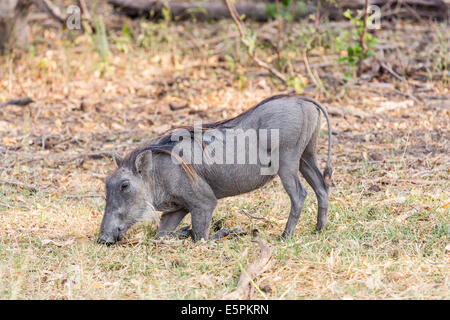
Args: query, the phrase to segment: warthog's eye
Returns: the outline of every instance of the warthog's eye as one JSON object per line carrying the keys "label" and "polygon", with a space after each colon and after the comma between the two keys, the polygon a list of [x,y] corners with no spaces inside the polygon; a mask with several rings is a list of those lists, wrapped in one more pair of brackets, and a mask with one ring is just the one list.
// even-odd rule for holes
{"label": "warthog's eye", "polygon": [[121,191],[123,191],[127,190],[130,184],[129,185],[129,181],[124,181],[122,182],[120,187]]}

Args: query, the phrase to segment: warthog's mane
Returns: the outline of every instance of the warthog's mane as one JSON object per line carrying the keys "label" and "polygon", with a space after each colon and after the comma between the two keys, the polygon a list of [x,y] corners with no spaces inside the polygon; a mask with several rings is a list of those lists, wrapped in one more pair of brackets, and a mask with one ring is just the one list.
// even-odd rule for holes
{"label": "warthog's mane", "polygon": [[[177,130],[183,129],[188,131],[191,135],[192,138],[194,138],[194,129],[205,131],[212,129],[224,128],[232,128],[233,126],[232,122],[250,114],[257,108],[273,100],[282,98],[295,96],[295,94],[279,94],[265,99],[257,104],[251,108],[236,116],[231,118],[214,122],[213,123],[203,124],[202,127],[196,128],[193,126],[180,126],[170,129],[158,136],[155,140],[159,141],[155,146],[160,146],[164,149],[168,148],[171,150],[176,145],[177,141],[172,141],[172,134]],[[142,148],[145,149],[146,147]]]}
{"label": "warthog's mane", "polygon": [[191,138],[195,139],[194,134],[195,129],[204,131],[212,129],[225,128],[232,128],[233,126],[231,122],[250,114],[258,107],[276,99],[295,96],[295,94],[279,94],[265,99],[251,108],[236,116],[231,118],[207,124],[203,124],[201,128],[194,128],[194,126],[180,126],[170,129],[153,139],[145,145],[132,151],[127,155],[122,163],[122,165],[131,169],[134,174],[137,174],[135,166],[135,162],[138,155],[146,151],[151,151],[153,155],[160,154],[167,154],[172,156],[178,160],[189,177],[192,181],[196,181],[197,177],[194,169],[188,164],[178,155],[172,152],[178,141],[172,140],[172,134],[177,130],[183,129],[190,133]]}

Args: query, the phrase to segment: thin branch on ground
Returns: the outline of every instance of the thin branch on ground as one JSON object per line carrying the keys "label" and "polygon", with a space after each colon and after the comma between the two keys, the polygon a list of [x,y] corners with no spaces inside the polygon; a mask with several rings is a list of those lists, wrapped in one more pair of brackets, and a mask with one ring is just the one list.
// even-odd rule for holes
{"label": "thin branch on ground", "polygon": [[36,186],[28,184],[23,183],[18,181],[14,181],[5,179],[0,179],[0,183],[2,183],[26,189],[32,192],[37,192],[38,190],[38,188]]}
{"label": "thin branch on ground", "polygon": [[380,66],[387,71],[392,75],[399,80],[403,82],[406,82],[406,79],[402,76],[401,76],[397,73],[389,66],[386,64],[382,62],[380,62]]}
{"label": "thin branch on ground", "polygon": [[281,58],[282,40],[282,22],[279,5],[279,0],[276,0],[276,7],[278,26],[278,34],[277,51],[277,55],[279,64],[281,65]]}
{"label": "thin branch on ground", "polygon": [[303,52],[303,58],[306,69],[311,79],[319,90],[324,93],[325,97],[329,97],[329,93],[328,92],[325,88],[317,73],[314,73],[310,66],[307,55],[307,51],[305,49]]}
{"label": "thin branch on ground", "polygon": [[368,8],[368,0],[365,0],[364,12],[363,25],[363,29],[361,34],[360,37],[361,57],[359,58],[357,70],[357,75],[359,78],[362,72],[362,65],[367,48],[366,49],[365,42],[365,36],[367,29]]}
{"label": "thin branch on ground", "polygon": [[67,197],[65,198],[73,198],[77,199],[88,198],[105,198],[105,195],[103,194],[70,194],[65,196]]}
{"label": "thin branch on ground", "polygon": [[315,23],[315,27],[317,28],[319,27],[320,19],[321,2],[321,0],[317,0],[316,10]]}
{"label": "thin branch on ground", "polygon": [[263,217],[259,217],[251,215],[247,210],[243,209],[242,209],[239,211],[243,213],[248,217],[252,219],[261,220],[263,220],[269,222],[269,220]]}
{"label": "thin branch on ground", "polygon": [[78,0],[78,3],[81,9],[82,13],[84,17],[87,21],[92,21],[92,16],[91,16],[87,5],[85,1],[86,0]]}
{"label": "thin branch on ground", "polygon": [[[273,75],[285,83],[287,81],[287,77],[273,67],[258,58],[254,52],[252,53],[248,52],[248,54],[253,61],[259,66],[267,70]],[[240,20],[238,17],[238,14],[235,7],[234,6],[230,1],[231,0],[224,0],[226,5],[233,20],[238,29],[241,40],[245,37],[246,32],[245,30],[245,26]]]}
{"label": "thin branch on ground", "polygon": [[[260,238],[256,238],[253,242],[257,242],[259,246],[261,251],[259,257],[252,263],[248,265],[244,268],[240,265],[242,272],[237,285],[236,289],[232,292],[225,295],[223,299],[227,300],[246,299],[251,299],[252,291],[252,287],[256,290],[265,298],[266,298],[265,294],[261,290],[257,284],[252,280],[262,273],[270,269],[274,261],[272,255],[272,250],[265,241]],[[233,256],[236,260],[230,249],[229,251]],[[225,244],[226,248],[229,249]]]}
{"label": "thin branch on ground", "polygon": [[23,97],[25,98],[21,98],[11,99],[1,104],[0,103],[0,107],[4,107],[9,105],[24,106],[25,106],[35,101],[29,97]]}
{"label": "thin branch on ground", "polygon": [[63,24],[66,22],[67,16],[62,13],[58,6],[54,5],[51,1],[47,0],[35,0],[34,3],[40,8],[44,11],[48,13],[50,17],[57,21],[61,24]]}

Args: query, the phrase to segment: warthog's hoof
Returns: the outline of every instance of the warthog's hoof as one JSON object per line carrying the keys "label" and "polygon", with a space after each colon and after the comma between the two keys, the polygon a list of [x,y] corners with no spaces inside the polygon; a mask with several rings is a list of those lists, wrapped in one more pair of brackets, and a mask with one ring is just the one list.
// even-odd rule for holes
{"label": "warthog's hoof", "polygon": [[279,236],[276,238],[280,241],[285,241],[293,236],[293,233],[287,234],[289,233],[284,232]]}
{"label": "warthog's hoof", "polygon": [[192,230],[189,226],[185,226],[176,231],[166,232],[160,232],[156,234],[156,237],[161,238],[165,237],[172,238],[180,239],[184,239],[188,238],[192,236]]}
{"label": "warthog's hoof", "polygon": [[175,234],[176,237],[179,238],[183,239],[188,238],[192,236],[192,229],[188,226],[186,226],[176,231]]}
{"label": "warthog's hoof", "polygon": [[328,208],[325,208],[319,207],[318,210],[317,222],[316,231],[319,231],[324,230],[327,228],[328,224],[327,214]]}
{"label": "warthog's hoof", "polygon": [[227,228],[223,228],[210,237],[210,240],[217,240],[225,237],[229,235],[241,236],[242,235],[247,235],[247,231],[246,233],[242,228],[232,228],[234,229]]}

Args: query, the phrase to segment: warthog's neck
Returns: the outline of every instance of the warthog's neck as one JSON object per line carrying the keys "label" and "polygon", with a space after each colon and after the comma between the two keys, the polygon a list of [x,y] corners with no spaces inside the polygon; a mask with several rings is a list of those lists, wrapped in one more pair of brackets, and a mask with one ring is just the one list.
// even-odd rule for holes
{"label": "warthog's neck", "polygon": [[153,178],[154,179],[149,179],[149,182],[147,183],[148,191],[148,201],[152,204],[155,209],[159,211],[164,210],[160,208],[168,201],[169,197],[168,195],[165,191],[161,184],[157,182],[157,180]]}

